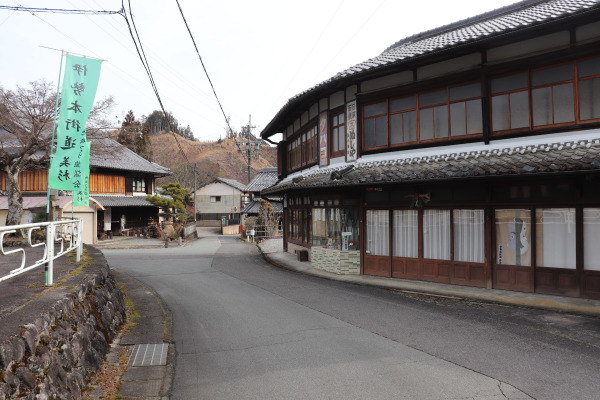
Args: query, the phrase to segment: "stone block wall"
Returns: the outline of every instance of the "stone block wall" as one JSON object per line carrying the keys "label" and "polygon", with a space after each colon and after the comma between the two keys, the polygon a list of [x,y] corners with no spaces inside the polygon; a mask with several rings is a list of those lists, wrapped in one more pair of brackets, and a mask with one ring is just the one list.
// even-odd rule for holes
{"label": "stone block wall", "polygon": [[81,399],[86,382],[90,375],[98,371],[109,348],[125,318],[125,305],[124,296],[105,262],[87,281],[65,295],[45,311],[40,310],[40,316],[22,326],[22,330],[18,332],[0,344],[0,400],[11,399]]}
{"label": "stone block wall", "polygon": [[341,275],[353,274],[357,275],[360,274],[360,251],[358,250],[340,251],[342,250],[329,249],[315,246],[311,248],[312,257],[311,261],[313,268],[314,268]]}

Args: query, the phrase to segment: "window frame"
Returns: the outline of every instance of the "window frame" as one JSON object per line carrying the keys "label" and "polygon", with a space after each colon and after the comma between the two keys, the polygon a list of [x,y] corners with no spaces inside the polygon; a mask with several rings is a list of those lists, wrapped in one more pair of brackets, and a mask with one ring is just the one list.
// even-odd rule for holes
{"label": "window frame", "polygon": [[318,161],[318,151],[317,147],[318,143],[317,124],[313,123],[308,125],[308,127],[300,131],[291,138],[287,148],[287,166],[289,172],[299,170],[305,167],[315,165]]}
{"label": "window frame", "polygon": [[[341,107],[332,111],[329,119],[331,135],[329,141],[329,154],[330,158],[340,157],[346,155],[346,120],[345,107]],[[344,128],[343,140],[344,141],[340,142],[339,131],[340,127]],[[334,149],[333,143],[337,138],[338,150],[336,151],[332,150]],[[339,118],[340,114],[344,116],[344,121],[341,123],[339,123]],[[338,118],[338,123],[336,126],[334,123],[334,118]],[[344,148],[340,150],[340,143],[344,143]]]}
{"label": "window frame", "polygon": [[[385,149],[394,149],[414,145],[448,141],[474,137],[483,137],[483,95],[480,90],[479,95],[466,97],[455,100],[451,100],[451,90],[457,88],[464,87],[476,84],[480,85],[482,81],[474,80],[469,80],[458,84],[443,86],[421,92],[417,91],[398,96],[392,96],[368,102],[361,105],[362,109],[362,116],[361,120],[362,128],[362,147],[363,151],[375,151]],[[404,120],[404,114],[415,111],[415,121],[416,139],[413,141],[397,143],[392,143],[391,120],[393,115],[402,115]],[[435,109],[446,106],[446,115],[444,119],[447,121],[447,131],[445,136],[422,139],[421,120],[425,110],[432,110],[432,117],[435,121]],[[452,136],[452,124],[451,105],[460,103],[464,103],[465,112],[464,123],[466,134]],[[481,126],[478,132],[472,133],[468,133],[468,109],[467,104],[475,100],[479,100],[481,105]],[[386,144],[382,145],[377,145],[377,125],[376,120],[382,117],[386,117]],[[396,100],[410,97],[414,97],[414,107],[395,111],[390,111],[391,103]],[[444,92],[444,100],[422,106],[420,97],[434,92]],[[375,120],[373,141],[375,145],[371,147],[366,147],[366,136],[365,122],[370,120]],[[374,114],[365,117],[365,107],[385,103],[385,113]],[[435,123],[432,127],[435,131]],[[402,132],[404,138],[404,129]]]}

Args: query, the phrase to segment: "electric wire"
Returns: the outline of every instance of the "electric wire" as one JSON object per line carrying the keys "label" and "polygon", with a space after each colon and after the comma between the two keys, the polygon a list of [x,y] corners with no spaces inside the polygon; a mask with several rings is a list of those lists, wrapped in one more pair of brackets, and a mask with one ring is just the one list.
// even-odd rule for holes
{"label": "electric wire", "polygon": [[[125,19],[132,39],[139,57],[150,80],[150,82],[161,108],[166,118],[169,130],[173,135],[180,151],[183,155],[187,164],[191,164],[177,137],[177,134],[173,131],[170,120],[168,117],[152,74],[137,30],[131,9],[131,0],[128,0],[128,6],[129,16],[131,19],[131,24],[130,24],[124,5],[124,0],[122,0],[122,9],[123,13],[120,13]],[[133,30],[132,32],[131,25],[133,25]],[[135,35],[134,37],[133,31],[135,31]]]}
{"label": "electric wire", "polygon": [[230,132],[234,132],[233,131],[230,126],[229,121],[225,113],[222,105],[217,95],[216,91],[208,73],[201,56],[192,33],[190,29],[182,9],[180,5],[179,0],[176,0],[176,2],[184,22],[191,39],[206,76],[209,82],[216,99],[218,103],[222,113]]}
{"label": "electric wire", "polygon": [[4,9],[8,10],[29,12],[34,13],[49,13],[72,14],[80,14],[94,15],[109,14],[119,14],[119,11],[90,10],[72,9],[62,9],[46,8],[32,7],[16,6],[12,6],[0,5],[0,9]]}

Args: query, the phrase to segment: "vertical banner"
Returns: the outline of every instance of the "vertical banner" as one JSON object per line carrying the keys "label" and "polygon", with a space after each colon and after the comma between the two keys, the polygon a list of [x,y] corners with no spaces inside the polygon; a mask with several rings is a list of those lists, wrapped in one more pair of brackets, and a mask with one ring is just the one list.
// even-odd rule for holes
{"label": "vertical banner", "polygon": [[346,161],[349,162],[357,160],[357,118],[356,101],[351,101],[353,102],[348,103],[346,107],[347,134],[346,141]]}
{"label": "vertical banner", "polygon": [[79,153],[77,155],[77,159],[76,163],[80,163],[79,170],[80,170],[81,184],[77,185],[76,180],[73,186],[78,185],[74,188],[73,193],[73,206],[89,206],[89,178],[90,172],[89,165],[89,161],[91,142],[85,142],[80,147]]}
{"label": "vertical banner", "polygon": [[326,166],[328,163],[328,114],[326,111],[319,114],[319,166]]}
{"label": "vertical banner", "polygon": [[[57,133],[56,152],[51,162],[48,183],[51,188],[71,191],[75,193],[89,193],[89,187],[84,189],[86,182],[86,173],[89,181],[89,146],[86,141],[86,133],[85,126],[94,101],[100,74],[101,60],[80,57],[68,54],[66,58],[66,63],[63,80],[59,120],[57,127]],[[86,147],[88,152],[88,161],[85,160]]]}

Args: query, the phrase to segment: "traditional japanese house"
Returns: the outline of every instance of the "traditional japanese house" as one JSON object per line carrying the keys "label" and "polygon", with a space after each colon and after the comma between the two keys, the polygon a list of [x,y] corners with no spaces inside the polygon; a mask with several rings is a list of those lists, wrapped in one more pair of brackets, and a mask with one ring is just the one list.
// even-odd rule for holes
{"label": "traditional japanese house", "polygon": [[[260,207],[261,195],[261,191],[266,189],[272,186],[278,182],[278,173],[276,167],[265,167],[260,170],[252,180],[245,188],[249,200],[241,213],[247,216],[257,216]],[[273,196],[264,198],[272,204],[274,215],[278,218],[280,217],[283,211],[283,205],[279,196]]]}
{"label": "traditional japanese house", "polygon": [[[75,207],[72,211],[72,202],[69,193],[59,192],[53,196],[54,218],[69,217],[84,218],[84,242],[94,244],[99,239],[114,234],[124,234],[137,230],[141,231],[150,224],[158,222],[158,208],[146,200],[147,194],[154,194],[156,190],[155,179],[172,174],[169,169],[147,160],[110,138],[92,139],[90,157],[90,207]],[[48,169],[39,169],[19,173],[19,183],[23,196],[23,223],[31,223],[37,213],[45,217],[47,198]],[[0,224],[5,225],[8,202],[6,196],[0,196]],[[6,181],[4,173],[0,172],[0,190],[6,191]]]}
{"label": "traditional japanese house", "polygon": [[238,181],[232,179],[218,178],[214,179],[196,190],[196,197],[195,204],[197,209],[196,214],[198,220],[197,226],[209,226],[215,227],[225,225],[236,225],[240,223],[240,215],[241,209],[247,204],[247,197],[245,191],[246,186]]}
{"label": "traditional japanese house", "polygon": [[314,267],[341,273],[352,273],[600,299],[600,2],[589,0],[528,0],[400,40],[372,59],[353,66],[290,99],[260,134],[264,140],[281,133],[283,138],[278,147],[280,181],[262,194],[284,196],[285,233],[284,246],[290,252],[307,249]]}

